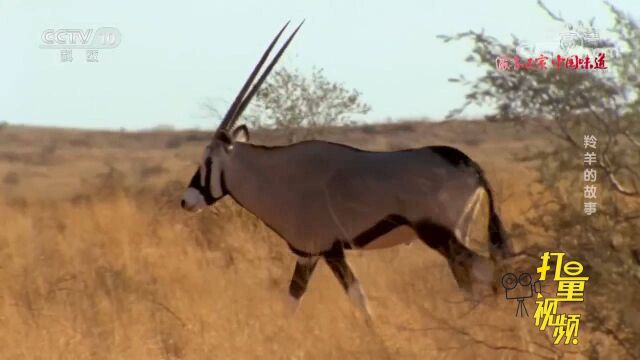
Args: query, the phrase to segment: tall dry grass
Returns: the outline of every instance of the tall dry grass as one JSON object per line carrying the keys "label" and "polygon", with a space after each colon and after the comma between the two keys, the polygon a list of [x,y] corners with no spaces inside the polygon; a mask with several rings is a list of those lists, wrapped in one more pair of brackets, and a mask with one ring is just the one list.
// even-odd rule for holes
{"label": "tall dry grass", "polygon": [[545,343],[528,321],[513,321],[513,304],[500,301],[486,300],[477,306],[467,303],[457,289],[444,261],[432,251],[419,244],[382,251],[350,254],[350,260],[369,293],[376,316],[374,327],[369,327],[350,303],[326,267],[320,266],[298,313],[292,315],[285,306],[288,283],[295,259],[288,251],[284,243],[247,213],[228,202],[222,203],[219,217],[208,213],[192,216],[155,206],[151,202],[134,200],[122,194],[115,194],[105,198],[92,198],[80,204],[63,203],[40,206],[29,204],[19,209],[0,204],[0,255],[2,287],[0,301],[0,351],[2,358],[47,359],[165,359],[330,358],[485,358],[522,358],[530,340]]}

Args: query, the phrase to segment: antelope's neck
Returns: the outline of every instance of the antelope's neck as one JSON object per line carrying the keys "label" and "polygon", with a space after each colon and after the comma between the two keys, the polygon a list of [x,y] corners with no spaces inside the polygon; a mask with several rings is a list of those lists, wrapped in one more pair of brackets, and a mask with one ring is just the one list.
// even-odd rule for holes
{"label": "antelope's neck", "polygon": [[261,219],[266,220],[272,209],[273,201],[284,187],[277,184],[281,167],[277,166],[278,161],[274,151],[244,143],[237,143],[223,170],[226,188],[235,201]]}

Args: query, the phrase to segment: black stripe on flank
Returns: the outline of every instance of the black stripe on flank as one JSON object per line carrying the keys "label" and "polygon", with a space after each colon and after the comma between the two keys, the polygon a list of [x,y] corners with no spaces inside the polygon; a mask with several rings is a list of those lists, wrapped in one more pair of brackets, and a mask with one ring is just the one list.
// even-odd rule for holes
{"label": "black stripe on flank", "polygon": [[381,220],[370,228],[364,231],[360,234],[355,237],[352,241],[355,247],[360,248],[364,247],[376,239],[388,233],[396,228],[401,226],[410,224],[408,220],[404,217],[396,214],[389,215]]}
{"label": "black stripe on flank", "polygon": [[[308,257],[320,255],[318,252],[318,254],[314,254],[303,251],[295,248],[283,237],[278,232],[278,235],[283,239],[284,239],[290,249],[295,255],[303,257]],[[267,226],[275,232],[277,233],[274,229],[267,224]]]}

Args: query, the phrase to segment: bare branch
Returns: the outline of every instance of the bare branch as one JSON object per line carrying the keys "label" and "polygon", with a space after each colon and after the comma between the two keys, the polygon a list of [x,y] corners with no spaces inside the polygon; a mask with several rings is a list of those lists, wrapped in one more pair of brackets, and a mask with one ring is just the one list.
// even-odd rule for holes
{"label": "bare branch", "polygon": [[636,139],[628,130],[625,130],[623,133],[627,138],[633,144],[637,147],[640,148],[640,140]]}
{"label": "bare branch", "polygon": [[166,305],[152,298],[148,297],[143,300],[145,300],[161,308],[171,315],[174,319],[178,321],[182,326],[182,327],[186,327],[186,323],[170,308]]}
{"label": "bare branch", "polygon": [[554,14],[542,1],[543,0],[538,0],[537,3],[551,18],[559,22],[561,22],[565,24],[567,23],[564,18],[563,19],[559,12],[558,15]]}
{"label": "bare branch", "polygon": [[616,191],[621,194],[626,196],[635,197],[640,195],[640,193],[637,188],[637,186],[633,182],[634,189],[632,190],[627,189],[624,185],[622,185],[615,175],[615,173],[605,162],[606,157],[602,156],[598,161],[599,168],[603,170]]}

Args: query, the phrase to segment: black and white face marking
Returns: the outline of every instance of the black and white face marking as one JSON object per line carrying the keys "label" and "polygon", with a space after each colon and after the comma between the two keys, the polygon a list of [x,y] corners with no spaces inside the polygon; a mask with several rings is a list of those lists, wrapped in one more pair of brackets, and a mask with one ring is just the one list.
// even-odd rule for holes
{"label": "black and white face marking", "polygon": [[186,210],[191,211],[198,211],[212,205],[226,194],[224,187],[221,169],[219,165],[219,161],[214,161],[215,156],[211,146],[206,146],[199,168],[193,176],[191,180],[188,188],[183,195],[181,202],[181,207]]}
{"label": "black and white face marking", "polygon": [[249,137],[249,133],[246,125],[240,125],[230,133],[225,130],[218,131],[215,137],[209,145],[205,148],[201,159],[199,168],[193,176],[188,187],[183,196],[181,203],[182,208],[189,211],[197,211],[212,205],[217,201],[229,193],[224,180],[224,173],[222,167],[223,162],[227,160],[237,141],[247,141]]}

